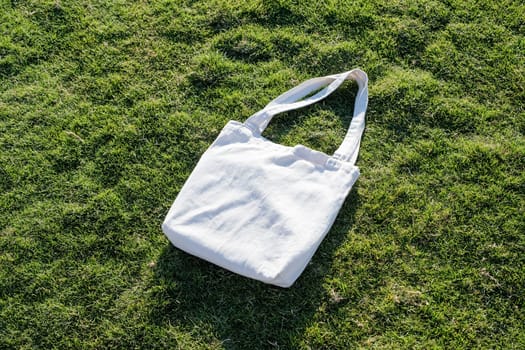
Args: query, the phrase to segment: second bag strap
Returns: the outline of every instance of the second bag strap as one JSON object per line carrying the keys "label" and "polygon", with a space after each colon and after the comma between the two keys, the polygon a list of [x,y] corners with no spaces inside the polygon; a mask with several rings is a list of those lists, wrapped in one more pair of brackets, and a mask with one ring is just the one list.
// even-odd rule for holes
{"label": "second bag strap", "polygon": [[[342,73],[308,80],[279,96],[268,104],[265,108],[251,116],[245,123],[256,133],[261,134],[275,115],[284,112],[304,107],[317,102],[327,97],[341,85],[346,80],[355,80],[358,84],[358,91],[355,102],[353,117],[350,126],[344,139],[341,145],[334,154],[334,157],[354,164],[357,158],[361,137],[365,124],[365,114],[368,102],[368,77],[364,71],[356,69]],[[322,89],[310,97],[304,98],[320,89]]]}

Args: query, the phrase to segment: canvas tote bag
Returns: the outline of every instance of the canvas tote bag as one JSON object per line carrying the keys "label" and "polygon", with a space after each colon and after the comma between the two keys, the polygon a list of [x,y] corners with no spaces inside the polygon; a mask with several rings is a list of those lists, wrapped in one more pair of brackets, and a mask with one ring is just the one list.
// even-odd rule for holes
{"label": "canvas tote bag", "polygon": [[[234,121],[228,122],[213,143],[202,156],[171,207],[161,227],[173,245],[189,253],[244,276],[282,287],[290,287],[303,271],[333,223],[346,197],[359,175],[359,171],[355,164],[364,127],[368,96],[366,72],[355,69],[344,73],[308,80],[271,101],[265,108],[251,116],[245,123]],[[289,147],[274,143],[260,135],[274,115],[306,106],[322,100],[329,95],[347,79],[355,80],[359,85],[354,108],[354,115],[344,140],[333,156],[300,145]]]}

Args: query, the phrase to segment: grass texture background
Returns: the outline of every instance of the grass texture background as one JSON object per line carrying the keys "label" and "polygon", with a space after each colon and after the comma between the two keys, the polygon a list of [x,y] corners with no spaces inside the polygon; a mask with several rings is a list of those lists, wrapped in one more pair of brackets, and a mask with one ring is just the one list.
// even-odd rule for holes
{"label": "grass texture background", "polygon": [[[525,348],[525,6],[522,1],[456,0],[391,0],[302,2],[281,0],[224,1],[30,1],[0,0],[0,348],[93,349],[173,348],[190,349],[510,348]],[[288,290],[271,287],[232,274],[172,248],[159,227],[168,209],[199,158],[229,119],[243,121],[279,94],[308,78],[341,72],[356,67],[366,70],[371,80],[367,125],[358,162],[362,172],[332,229],[300,279]],[[337,148],[349,124],[356,86],[349,83],[319,105],[276,117],[264,136],[287,145],[302,144],[330,154]]]}

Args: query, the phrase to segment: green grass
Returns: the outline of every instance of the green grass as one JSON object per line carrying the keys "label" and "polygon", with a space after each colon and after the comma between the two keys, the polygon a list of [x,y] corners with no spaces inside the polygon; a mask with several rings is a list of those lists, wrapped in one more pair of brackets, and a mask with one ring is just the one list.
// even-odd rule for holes
{"label": "green grass", "polygon": [[[525,348],[525,7],[521,1],[419,0],[329,1],[325,2],[265,1],[0,1],[0,348],[113,348],[254,349],[447,348]],[[356,67],[366,70],[371,80],[367,125],[358,162],[362,173],[330,232],[302,276],[289,291],[240,277],[172,248],[159,227],[165,215],[200,156],[229,119],[243,121],[277,95],[308,78],[341,72]],[[303,144],[324,152],[335,152],[349,124],[356,85],[348,84],[323,103],[276,117],[264,135],[286,145]]]}

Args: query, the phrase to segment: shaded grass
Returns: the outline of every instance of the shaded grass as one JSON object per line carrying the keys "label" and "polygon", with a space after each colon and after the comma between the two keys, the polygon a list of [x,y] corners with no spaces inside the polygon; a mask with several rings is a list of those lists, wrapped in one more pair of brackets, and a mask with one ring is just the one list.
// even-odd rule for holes
{"label": "shaded grass", "polygon": [[[0,313],[0,348],[343,348],[522,348],[525,344],[523,287],[525,283],[525,219],[524,5],[515,1],[332,1],[321,4],[299,4],[293,1],[195,2],[191,1],[125,2],[0,1]],[[369,112],[359,162],[362,174],[332,229],[298,283],[288,290],[273,288],[234,275],[170,247],[159,227],[170,205],[199,158],[229,119],[243,121],[274,97],[307,78],[339,72],[360,66],[371,76]],[[264,136],[289,146],[299,143],[331,154],[342,140],[350,121],[355,85],[349,84],[321,104],[275,117]]]}

